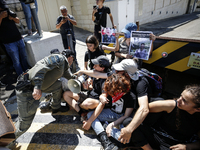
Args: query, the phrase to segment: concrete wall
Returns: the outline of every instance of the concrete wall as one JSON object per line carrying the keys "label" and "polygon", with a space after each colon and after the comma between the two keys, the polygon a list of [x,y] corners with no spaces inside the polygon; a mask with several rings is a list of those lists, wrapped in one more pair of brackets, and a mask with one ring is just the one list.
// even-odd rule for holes
{"label": "concrete wall", "polygon": [[[114,23],[117,27],[119,32],[127,23],[139,21],[141,25],[142,24],[162,19],[178,16],[186,13],[188,2],[190,0],[106,0],[104,4],[110,8],[114,19]],[[39,19],[42,30],[49,31],[56,30],[56,20],[60,13],[59,7],[64,4],[68,9],[68,13],[73,15],[77,22],[77,27],[93,32],[94,28],[94,24],[92,20],[92,16],[93,6],[97,2],[94,0],[37,0],[39,9],[38,14]],[[17,13],[21,21],[24,28],[27,29],[24,15],[22,9],[18,0],[5,0],[10,3],[16,3],[14,4],[10,4]],[[109,16],[107,16],[107,26],[112,28],[111,23]],[[196,0],[191,1],[197,1]]]}
{"label": "concrete wall", "polygon": [[163,19],[178,16],[186,13],[187,8],[188,0],[135,0],[135,8],[136,8],[135,12],[136,20],[139,20],[140,24],[144,24],[149,22]]}
{"label": "concrete wall", "polygon": [[[104,4],[105,5],[109,7],[110,7],[114,20],[114,24],[117,25],[118,30],[120,31],[127,23],[139,21],[141,25],[149,22],[167,18],[178,16],[186,13],[188,2],[188,0],[106,0]],[[94,24],[91,19],[92,17],[92,12],[94,3],[95,5],[95,0],[71,0],[72,8],[72,15],[76,18],[78,27],[91,31],[95,30],[94,29]],[[111,22],[109,16],[107,16],[107,25],[108,27],[112,27]]]}
{"label": "concrete wall", "polygon": [[41,29],[45,31],[49,31],[56,30],[56,21],[58,16],[61,15],[60,9],[60,6],[65,5],[67,7],[69,15],[70,13],[71,15],[71,4],[70,0],[37,0],[38,4],[38,17],[40,22],[41,28]]}

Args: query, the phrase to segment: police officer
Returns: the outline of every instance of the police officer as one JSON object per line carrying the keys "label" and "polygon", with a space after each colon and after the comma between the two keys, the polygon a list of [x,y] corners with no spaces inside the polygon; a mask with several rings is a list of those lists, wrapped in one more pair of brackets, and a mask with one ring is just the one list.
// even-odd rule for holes
{"label": "police officer", "polygon": [[[19,114],[18,120],[16,124],[16,135],[17,137],[24,133],[30,126],[32,122],[35,115],[37,109],[39,105],[39,101],[42,95],[42,92],[48,93],[52,93],[53,95],[53,101],[51,105],[52,109],[52,113],[61,112],[65,112],[69,110],[62,106],[61,105],[62,85],[60,80],[57,80],[61,77],[64,77],[68,79],[75,78],[76,76],[72,74],[69,68],[73,61],[71,54],[70,56],[69,54],[71,50],[65,50],[60,54],[52,54],[46,57],[39,61],[25,74],[21,75],[20,79],[18,80],[16,88],[16,92],[18,107],[18,116]],[[30,81],[30,85],[28,85],[24,87],[20,87],[21,83],[29,83],[26,81],[22,82],[23,78],[25,81],[25,75],[26,77],[28,73],[28,81]]]}

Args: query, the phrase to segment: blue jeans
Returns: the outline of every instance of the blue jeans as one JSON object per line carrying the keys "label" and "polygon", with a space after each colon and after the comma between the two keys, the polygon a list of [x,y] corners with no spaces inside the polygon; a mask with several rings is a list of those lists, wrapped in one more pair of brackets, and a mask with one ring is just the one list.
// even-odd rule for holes
{"label": "blue jeans", "polygon": [[17,74],[19,75],[28,69],[27,56],[25,48],[25,45],[22,39],[20,40],[19,41],[7,44],[4,44],[7,52],[10,57],[11,57],[13,64],[13,65],[15,69]]}
{"label": "blue jeans", "polygon": [[[125,114],[118,114],[109,109],[103,109],[99,116],[93,121],[91,127],[92,125],[92,127],[98,136],[101,132],[105,131],[101,123],[102,122],[109,121],[107,122],[112,122],[123,116]],[[92,111],[88,113],[87,116],[89,118],[90,118],[94,111]]]}
{"label": "blue jeans", "polygon": [[[31,11],[30,4],[26,4],[23,2],[21,2],[22,7],[24,12],[27,25],[29,30],[32,29],[31,17],[32,17]],[[38,12],[38,8],[37,1],[35,0],[36,12]],[[36,22],[34,17],[33,16],[34,24]]]}

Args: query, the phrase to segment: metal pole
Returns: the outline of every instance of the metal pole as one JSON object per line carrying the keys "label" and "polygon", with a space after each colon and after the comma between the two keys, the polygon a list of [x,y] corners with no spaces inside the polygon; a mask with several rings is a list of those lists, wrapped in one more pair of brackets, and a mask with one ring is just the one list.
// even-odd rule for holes
{"label": "metal pole", "polygon": [[73,51],[74,52],[75,52],[74,49],[73,45],[72,36],[71,34],[67,34],[67,40],[69,49]]}
{"label": "metal pole", "polygon": [[30,4],[32,15],[36,22],[35,22],[37,30],[39,34],[39,37],[42,37],[42,35],[43,37],[42,32],[39,21],[36,11],[36,8],[35,3],[30,3]]}

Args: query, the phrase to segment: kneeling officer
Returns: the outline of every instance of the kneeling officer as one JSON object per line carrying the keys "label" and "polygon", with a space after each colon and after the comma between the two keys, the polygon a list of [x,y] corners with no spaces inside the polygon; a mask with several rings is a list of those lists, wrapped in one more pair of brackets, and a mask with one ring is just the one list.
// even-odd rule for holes
{"label": "kneeling officer", "polygon": [[53,101],[51,105],[52,109],[52,113],[55,113],[59,111],[63,112],[67,111],[65,107],[61,107],[61,102],[62,88],[61,81],[57,80],[61,77],[64,77],[68,79],[71,79],[76,77],[76,76],[72,74],[69,68],[73,61],[74,55],[72,51],[70,50],[65,50],[60,54],[52,54],[44,58],[36,63],[28,72],[21,75],[18,80],[16,87],[16,92],[18,107],[18,120],[16,124],[16,135],[17,137],[27,131],[27,130],[30,126],[34,118],[37,109],[39,105],[39,101],[42,95],[42,92],[48,93],[52,93],[53,95]]}

